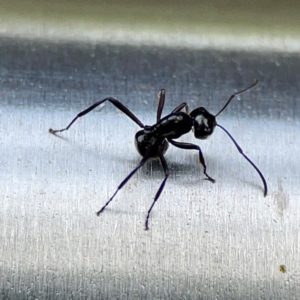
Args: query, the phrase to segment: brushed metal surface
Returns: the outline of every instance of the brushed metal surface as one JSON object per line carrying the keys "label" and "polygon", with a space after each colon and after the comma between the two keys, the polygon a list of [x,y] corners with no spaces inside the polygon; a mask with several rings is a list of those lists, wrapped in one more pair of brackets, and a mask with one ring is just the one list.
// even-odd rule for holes
{"label": "brushed metal surface", "polygon": [[[300,293],[299,280],[300,261],[299,208],[300,189],[299,162],[300,135],[299,120],[300,107],[299,102],[300,60],[298,55],[194,51],[147,47],[139,48],[118,46],[42,43],[18,40],[0,39],[0,46],[0,152],[0,296],[5,299],[204,299],[212,298],[227,299],[296,299]],[[252,83],[255,78],[261,80],[259,85],[236,99],[217,119],[236,139],[245,152],[265,175],[270,192],[264,199],[261,181],[254,169],[243,159],[227,136],[218,128],[208,141],[194,140],[192,133],[179,139],[201,145],[206,160],[208,173],[217,180],[215,184],[205,181],[202,169],[198,162],[197,153],[170,148],[166,155],[171,175],[150,219],[150,231],[143,231],[146,213],[163,177],[163,172],[158,162],[150,162],[133,177],[99,218],[95,214],[114,192],[118,185],[137,164],[140,159],[134,148],[133,137],[139,127],[109,104],[79,120],[61,139],[49,134],[48,129],[65,127],[76,114],[98,100],[112,95],[127,105],[146,125],[155,123],[158,90],[164,87],[167,91],[164,115],[182,102],[187,100],[191,109],[201,106],[216,114],[232,93]]]}

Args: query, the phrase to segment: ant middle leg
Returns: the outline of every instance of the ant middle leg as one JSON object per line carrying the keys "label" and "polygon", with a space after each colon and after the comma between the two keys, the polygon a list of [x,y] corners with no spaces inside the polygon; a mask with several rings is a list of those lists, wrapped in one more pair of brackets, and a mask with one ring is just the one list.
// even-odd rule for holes
{"label": "ant middle leg", "polygon": [[150,157],[150,155],[153,149],[150,145],[138,166],[122,181],[113,195],[106,203],[97,213],[96,213],[98,217],[105,209],[114,198],[118,192],[131,178],[147,161]]}
{"label": "ant middle leg", "polygon": [[169,176],[169,172],[167,164],[165,159],[163,155],[163,150],[161,146],[159,149],[159,158],[165,174],[165,177],[158,190],[152,203],[152,204],[147,213],[145,224],[145,230],[149,230],[148,224],[149,220],[150,214],[156,202],[160,196],[162,191],[163,191],[165,184]]}
{"label": "ant middle leg", "polygon": [[114,194],[113,195],[100,210],[96,213],[98,217],[101,213],[102,213],[109,204],[114,198],[118,192],[130,179],[141,167],[145,164],[149,157],[149,155],[143,158],[138,166],[132,171],[131,172],[121,183],[118,187]]}
{"label": "ant middle leg", "polygon": [[158,123],[161,118],[162,112],[164,107],[165,99],[165,89],[161,89],[158,95],[158,103],[157,114],[157,118],[156,120]]}
{"label": "ant middle leg", "polygon": [[56,130],[54,130],[50,128],[49,131],[50,133],[54,134],[68,130],[77,119],[87,114],[98,106],[107,101],[111,102],[112,104],[120,110],[138,125],[142,128],[144,128],[144,124],[125,106],[122,103],[115,99],[111,97],[109,97],[95,103],[83,111],[78,114],[70,123],[67,127],[62,129]]}
{"label": "ant middle leg", "polygon": [[[161,89],[158,95],[158,102],[157,117],[156,121],[159,122],[159,121],[161,118],[161,117],[165,102],[165,89]],[[189,108],[186,102],[183,102],[172,111],[172,113],[180,112],[184,107],[186,112],[188,115],[189,113]]]}
{"label": "ant middle leg", "polygon": [[206,166],[203,154],[202,153],[201,148],[197,145],[196,145],[189,143],[176,142],[176,141],[169,139],[168,140],[172,145],[181,149],[190,150],[197,150],[199,153],[199,160],[202,165],[204,169],[204,174],[205,174],[207,178],[205,178],[213,183],[216,181],[206,173]]}

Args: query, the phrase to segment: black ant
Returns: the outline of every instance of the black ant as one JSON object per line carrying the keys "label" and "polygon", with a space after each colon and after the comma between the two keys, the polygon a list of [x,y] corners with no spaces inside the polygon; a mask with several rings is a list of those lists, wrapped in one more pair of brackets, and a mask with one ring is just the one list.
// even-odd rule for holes
{"label": "black ant", "polygon": [[[194,134],[197,139],[206,139],[212,134],[216,126],[220,127],[229,137],[233,142],[240,153],[254,168],[258,173],[262,180],[264,187],[264,196],[267,196],[267,184],[265,179],[261,172],[255,165],[243,152],[241,148],[227,130],[216,122],[216,117],[221,114],[235,96],[244,92],[250,89],[258,83],[257,80],[252,84],[243,90],[237,92],[230,96],[223,108],[215,115],[210,114],[205,108],[201,107],[197,108],[189,113],[188,104],[184,102],[177,107],[168,115],[162,118],[161,117],[165,101],[165,89],[161,90],[158,96],[159,101],[157,112],[157,123],[151,126],[146,126],[126,107],[116,99],[109,97],[97,102],[77,115],[66,128],[58,130],[49,129],[50,133],[54,134],[68,130],[77,119],[87,114],[98,106],[107,101],[111,102],[115,106],[142,128],[142,130],[138,131],[135,136],[135,145],[142,158],[139,164],[121,183],[113,195],[97,213],[97,217],[103,212],[119,191],[129,180],[149,159],[156,158],[160,160],[165,176],[156,194],[153,202],[147,213],[145,224],[145,229],[149,230],[148,223],[150,214],[164,187],[169,175],[168,167],[164,155],[168,148],[169,143],[181,149],[192,150],[197,150],[199,154],[199,159],[204,169],[205,178],[213,183],[216,181],[206,173],[206,165],[200,146],[189,143],[178,142],[174,140],[193,130]],[[181,112],[184,108],[186,112]]]}

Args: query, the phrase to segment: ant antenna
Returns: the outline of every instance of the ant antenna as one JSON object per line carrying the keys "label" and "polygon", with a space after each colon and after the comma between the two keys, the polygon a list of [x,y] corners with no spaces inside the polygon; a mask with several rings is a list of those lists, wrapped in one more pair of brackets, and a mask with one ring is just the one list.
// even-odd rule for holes
{"label": "ant antenna", "polygon": [[238,150],[243,156],[254,168],[258,173],[261,178],[262,181],[264,186],[264,196],[268,195],[267,194],[267,190],[268,190],[266,181],[260,170],[257,167],[243,152],[243,151],[240,146],[239,146],[235,140],[227,130],[222,126],[218,124],[216,125],[221,128],[230,138],[233,142]]}
{"label": "ant antenna", "polygon": [[256,78],[255,82],[248,87],[242,90],[237,92],[230,96],[230,97],[227,102],[224,106],[215,116],[216,117],[224,111],[222,110],[226,110],[225,109],[234,97],[239,94],[243,93],[248,90],[252,88],[253,87],[258,84],[258,80]]}
{"label": "ant antenna", "polygon": [[[218,124],[215,124],[219,127],[226,133],[235,145],[238,150],[243,157],[250,163],[260,176],[264,186],[264,196],[266,196],[268,190],[266,181],[264,177],[261,172],[253,162],[244,154],[242,149],[235,140],[229,132],[222,126]],[[244,92],[250,89],[256,85],[258,84],[258,80],[256,79],[253,84],[252,84],[248,87],[242,90],[237,92],[230,96],[230,97],[224,106],[215,116],[216,118],[220,113],[224,112],[223,111],[228,105],[235,96]]]}

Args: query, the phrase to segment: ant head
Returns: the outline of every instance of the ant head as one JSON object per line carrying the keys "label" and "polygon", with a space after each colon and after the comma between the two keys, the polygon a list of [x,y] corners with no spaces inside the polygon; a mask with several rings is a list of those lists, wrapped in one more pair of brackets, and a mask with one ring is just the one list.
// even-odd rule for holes
{"label": "ant head", "polygon": [[200,139],[205,139],[210,136],[213,132],[217,124],[215,116],[211,115],[205,108],[201,107],[192,111],[190,114],[193,120],[193,129],[195,137],[195,138]]}

